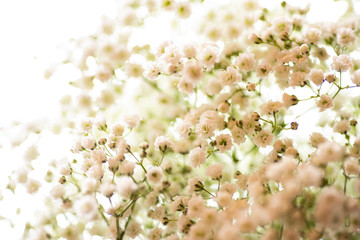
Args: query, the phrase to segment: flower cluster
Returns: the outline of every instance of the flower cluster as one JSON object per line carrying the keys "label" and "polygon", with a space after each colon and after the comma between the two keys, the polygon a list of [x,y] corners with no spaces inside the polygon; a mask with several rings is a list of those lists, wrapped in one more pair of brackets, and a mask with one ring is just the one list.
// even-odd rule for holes
{"label": "flower cluster", "polygon": [[[46,201],[51,211],[44,213],[41,220],[26,224],[25,238],[33,239],[87,239],[96,235],[106,239],[122,240],[126,238],[175,240],[180,239],[198,240],[285,239],[358,239],[360,235],[360,142],[358,121],[360,114],[359,90],[360,82],[360,59],[357,54],[360,43],[360,19],[351,2],[345,15],[335,23],[307,21],[306,14],[312,8],[299,8],[282,2],[277,10],[268,10],[252,0],[232,1],[230,5],[219,4],[215,7],[199,1],[185,2],[173,0],[149,1],[124,1],[124,14],[117,19],[105,19],[96,35],[77,40],[67,60],[82,74],[80,78],[70,83],[79,90],[78,95],[64,97],[62,104],[64,128],[77,137],[71,149],[72,156],[49,164],[45,183],[27,177],[33,163],[40,153],[34,148],[29,148],[26,155],[28,167],[17,172],[12,180],[25,186],[28,193],[34,195],[46,185],[50,188]],[[198,37],[184,42],[173,39],[156,44],[139,44],[134,38],[137,29],[147,29],[146,21],[157,17],[161,20],[162,14],[176,23],[174,31],[189,23],[194,24],[190,32]],[[83,118],[76,125],[73,119]]]}

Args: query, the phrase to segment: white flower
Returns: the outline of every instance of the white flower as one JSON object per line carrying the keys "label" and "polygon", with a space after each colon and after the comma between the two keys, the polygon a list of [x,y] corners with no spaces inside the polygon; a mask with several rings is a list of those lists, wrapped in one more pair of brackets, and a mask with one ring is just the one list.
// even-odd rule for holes
{"label": "white flower", "polygon": [[163,175],[162,172],[163,171],[161,167],[151,167],[150,169],[149,167],[147,174],[146,173],[147,178],[149,181],[154,183],[159,182],[162,178]]}
{"label": "white flower", "polygon": [[220,81],[222,84],[227,85],[234,86],[237,82],[241,81],[242,77],[242,75],[238,73],[238,72],[234,67],[228,66],[230,67],[227,67],[226,71],[220,71],[219,73],[219,77]]}
{"label": "white flower", "polygon": [[139,115],[137,114],[133,114],[131,115],[127,115],[123,116],[123,120],[129,129],[130,128],[136,128],[140,123],[141,119]]}
{"label": "white flower", "polygon": [[224,152],[231,149],[232,145],[232,140],[231,135],[227,134],[221,134],[217,136],[216,137],[216,147],[221,151],[219,152]]}
{"label": "white flower", "polygon": [[331,64],[331,68],[336,71],[340,72],[344,72],[348,70],[353,66],[351,60],[349,56],[341,54],[342,55],[337,56],[333,56],[333,62]]}
{"label": "white flower", "polygon": [[135,192],[138,188],[138,185],[134,183],[132,179],[130,177],[126,176],[121,176],[118,180],[117,184],[118,188],[118,191],[121,196],[125,198],[130,198],[131,194]]}
{"label": "white flower", "polygon": [[222,172],[224,165],[223,165],[219,163],[214,163],[216,164],[213,164],[206,168],[206,175],[210,177],[215,180],[223,178],[222,177]]}
{"label": "white flower", "polygon": [[199,167],[200,165],[205,163],[206,159],[206,151],[203,149],[199,147],[192,149],[189,154],[189,161],[191,166],[194,167]]}
{"label": "white flower", "polygon": [[75,202],[75,211],[78,215],[81,218],[87,221],[89,221],[93,220],[97,217],[98,209],[97,203],[93,196],[87,195],[88,196],[84,196]]}
{"label": "white flower", "polygon": [[183,77],[187,79],[191,82],[196,83],[202,80],[203,76],[203,69],[199,62],[192,61],[188,61],[184,66],[183,73]]}
{"label": "white flower", "polygon": [[156,149],[164,152],[165,151],[168,149],[172,148],[174,145],[174,144],[168,137],[162,136],[158,136],[156,139],[154,144]]}
{"label": "white flower", "polygon": [[240,70],[248,71],[253,70],[253,69],[255,65],[255,55],[250,53],[242,53],[244,54],[239,54],[239,55],[235,60],[235,64],[238,68]]}
{"label": "white flower", "polygon": [[360,86],[360,69],[356,70],[353,74],[353,77],[351,78],[352,82],[358,86]]}
{"label": "white flower", "polygon": [[62,198],[63,197],[65,193],[65,189],[64,185],[60,184],[55,184],[57,185],[54,185],[50,192],[51,195],[56,199]]}
{"label": "white flower", "polygon": [[274,137],[272,133],[270,131],[266,130],[263,129],[254,136],[253,140],[255,144],[259,147],[265,147],[271,144],[272,141]]}
{"label": "white flower", "polygon": [[309,76],[310,80],[315,84],[319,86],[320,85],[323,83],[324,79],[324,74],[322,70],[320,69],[312,69]]}
{"label": "white flower", "polygon": [[320,109],[320,113],[321,112],[329,108],[331,108],[335,105],[334,104],[331,97],[327,95],[321,95],[319,100],[317,104],[317,105]]}

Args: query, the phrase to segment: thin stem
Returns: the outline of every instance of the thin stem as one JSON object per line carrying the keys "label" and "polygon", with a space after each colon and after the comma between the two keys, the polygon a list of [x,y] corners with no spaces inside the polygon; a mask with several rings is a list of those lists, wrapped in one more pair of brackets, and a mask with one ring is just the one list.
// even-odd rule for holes
{"label": "thin stem", "polygon": [[147,171],[140,160],[134,155],[130,149],[127,151],[136,159],[137,163],[141,166],[145,173],[147,173]]}
{"label": "thin stem", "polygon": [[343,190],[345,195],[346,195],[347,187],[348,177],[344,175],[345,176],[344,185],[344,190]]}
{"label": "thin stem", "polygon": [[312,87],[307,81],[306,84],[312,91],[312,92],[318,96],[319,95]]}
{"label": "thin stem", "polygon": [[265,122],[270,123],[273,127],[273,122],[271,120],[267,120],[262,118],[259,119]]}
{"label": "thin stem", "polygon": [[[122,240],[125,234],[127,228],[131,219],[132,215],[130,214],[128,218],[126,223],[125,224],[124,229],[121,234],[119,238],[119,240]],[[131,208],[131,211],[132,213],[135,206],[135,201]]]}
{"label": "thin stem", "polygon": [[271,132],[274,132],[277,127],[276,125],[277,125],[276,113],[274,111],[273,115],[274,119],[273,131]]}
{"label": "thin stem", "polygon": [[119,221],[119,216],[116,216],[116,226],[117,236],[116,240],[120,240],[121,238],[120,230]]}
{"label": "thin stem", "polygon": [[213,197],[217,197],[203,187],[202,190],[206,192]]}
{"label": "thin stem", "polygon": [[165,155],[165,151],[164,150],[162,157],[160,161],[157,165],[160,166],[161,165]]}
{"label": "thin stem", "polygon": [[337,92],[335,94],[332,98],[333,100],[343,88],[341,87],[342,77],[342,73],[340,70],[340,76],[339,85],[337,85],[334,81],[334,83],[338,88]]}

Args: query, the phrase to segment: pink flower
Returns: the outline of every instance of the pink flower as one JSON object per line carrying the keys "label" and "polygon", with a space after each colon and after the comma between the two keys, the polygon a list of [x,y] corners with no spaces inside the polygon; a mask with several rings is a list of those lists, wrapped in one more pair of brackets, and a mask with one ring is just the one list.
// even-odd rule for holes
{"label": "pink flower", "polygon": [[331,68],[336,71],[340,72],[344,72],[348,70],[353,66],[351,60],[349,56],[341,54],[342,55],[337,56],[333,56],[333,62],[331,64]]}
{"label": "pink flower", "polygon": [[203,149],[199,147],[192,149],[189,154],[189,161],[191,166],[194,167],[198,167],[206,162],[206,151]]}
{"label": "pink flower", "polygon": [[272,141],[274,137],[272,133],[270,131],[266,130],[262,129],[264,130],[262,130],[256,134],[253,138],[254,143],[259,147],[265,147],[271,144]]}
{"label": "pink flower", "polygon": [[231,149],[232,145],[232,140],[231,135],[227,134],[221,134],[217,136],[216,137],[216,147],[221,151],[219,152],[224,152]]}
{"label": "pink flower", "polygon": [[223,165],[219,163],[214,163],[216,164],[213,164],[206,168],[206,175],[210,177],[215,180],[221,179],[222,177],[222,171],[224,166]]}
{"label": "pink flower", "polygon": [[317,105],[320,109],[320,113],[321,112],[329,108],[331,108],[335,105],[334,104],[332,100],[332,98],[327,95],[321,95],[319,100],[317,104]]}
{"label": "pink flower", "polygon": [[323,83],[324,78],[324,74],[322,70],[320,69],[312,69],[309,76],[310,80],[315,84],[319,86],[320,85]]}

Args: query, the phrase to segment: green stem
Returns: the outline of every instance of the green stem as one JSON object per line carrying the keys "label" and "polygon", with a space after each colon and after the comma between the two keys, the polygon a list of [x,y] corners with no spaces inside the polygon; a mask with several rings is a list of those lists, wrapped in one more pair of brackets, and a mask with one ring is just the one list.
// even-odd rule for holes
{"label": "green stem", "polygon": [[202,190],[204,191],[213,197],[217,197],[203,187]]}
{"label": "green stem", "polygon": [[339,85],[336,84],[334,80],[334,84],[338,87],[337,93],[336,91],[335,95],[331,98],[334,99],[342,89],[341,85],[342,79],[342,73],[340,70],[340,76]]}

